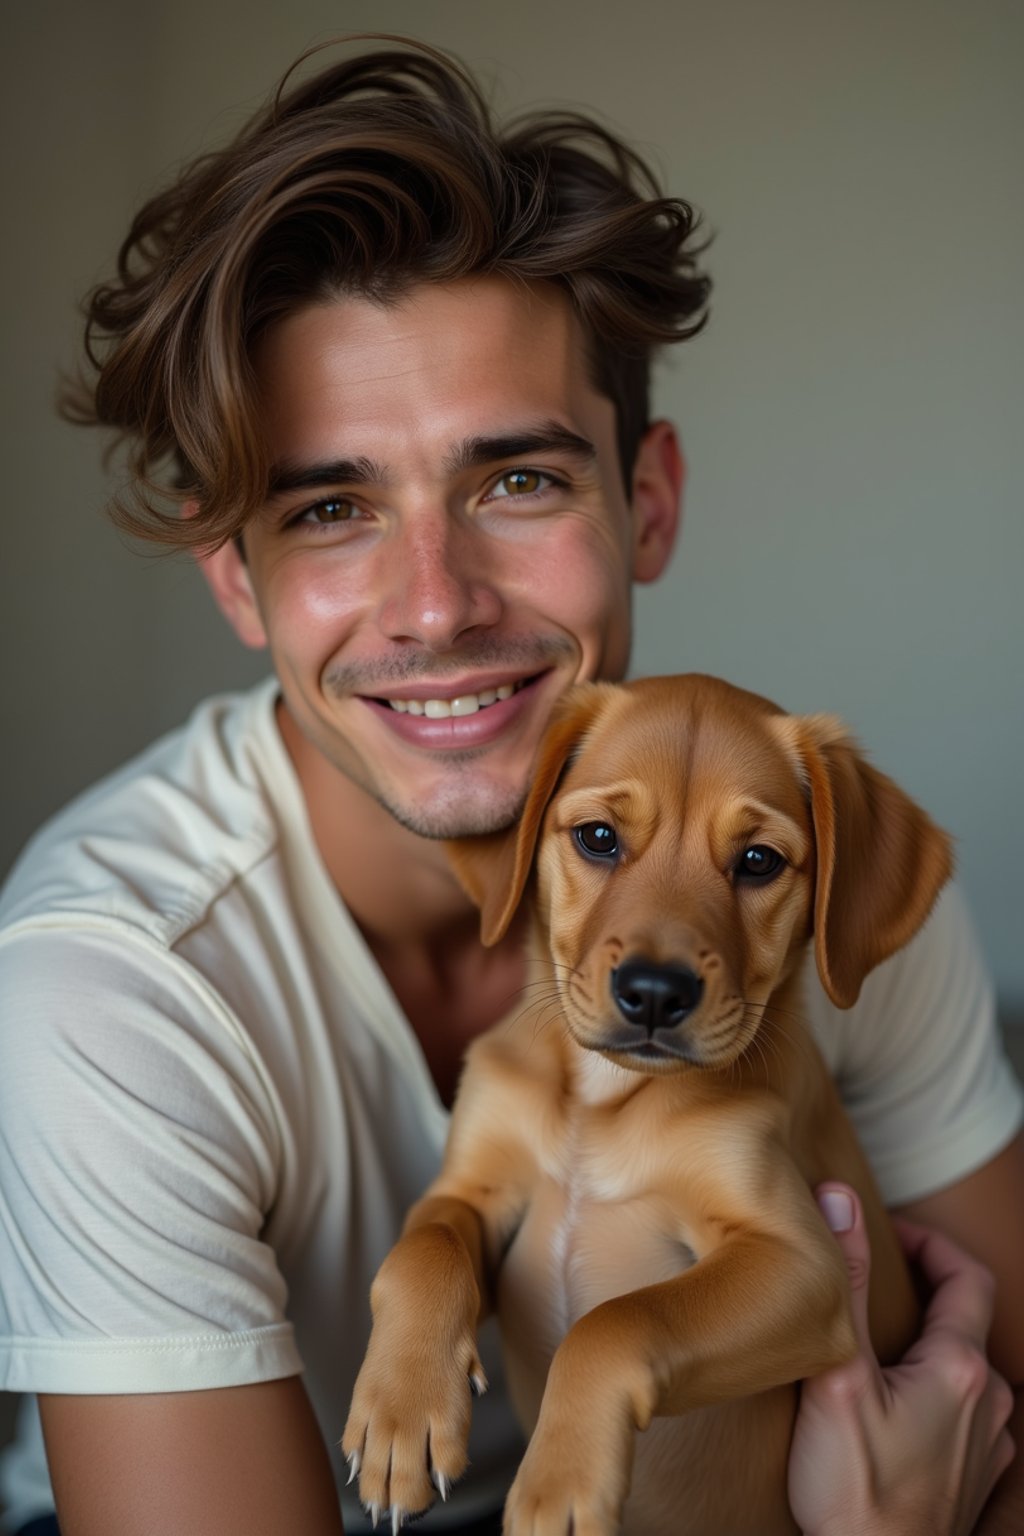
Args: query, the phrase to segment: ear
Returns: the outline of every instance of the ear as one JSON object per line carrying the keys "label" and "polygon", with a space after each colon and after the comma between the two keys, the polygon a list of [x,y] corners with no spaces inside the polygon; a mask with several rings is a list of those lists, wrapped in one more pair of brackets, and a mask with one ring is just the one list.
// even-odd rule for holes
{"label": "ear", "polygon": [[[209,587],[218,606],[242,643],[250,648],[259,649],[267,646],[267,636],[255,597],[248,568],[243,554],[236,541],[231,540],[209,553],[197,554],[197,564]],[[183,515],[191,515],[190,508],[194,504],[186,504]]]}
{"label": "ear", "polygon": [[632,570],[633,580],[642,583],[654,581],[663,573],[674,548],[679,529],[682,498],[686,471],[685,462],[675,428],[668,421],[659,421],[650,426],[641,440],[634,465],[631,486],[631,508],[633,528]]}
{"label": "ear", "polygon": [[840,1007],[848,1008],[856,1001],[865,977],[877,965],[904,946],[924,922],[953,868],[951,840],[898,786],[866,761],[840,722],[831,717],[810,717],[797,721],[801,755],[809,783],[816,848],[816,879],[814,903],[814,936],[817,967],[828,996]]}
{"label": "ear", "polygon": [[587,683],[571,688],[558,702],[542,739],[525,805],[518,822],[503,832],[451,840],[445,845],[456,876],[474,903],[481,909],[481,938],[487,947],[503,938],[518,908],[530,874],[543,817],[569,757],[597,717],[611,688],[607,685]]}

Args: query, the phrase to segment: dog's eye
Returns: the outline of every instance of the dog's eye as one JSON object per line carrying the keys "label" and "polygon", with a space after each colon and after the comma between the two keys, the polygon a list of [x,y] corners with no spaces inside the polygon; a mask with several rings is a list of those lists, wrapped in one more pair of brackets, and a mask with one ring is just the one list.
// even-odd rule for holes
{"label": "dog's eye", "polygon": [[613,857],[618,851],[618,841],[616,832],[610,825],[600,822],[592,822],[577,826],[574,830],[575,838],[579,846],[588,856],[602,858]]}
{"label": "dog's eye", "polygon": [[739,877],[763,880],[777,873],[785,862],[781,854],[766,845],[755,845],[745,850],[735,866],[735,874]]}

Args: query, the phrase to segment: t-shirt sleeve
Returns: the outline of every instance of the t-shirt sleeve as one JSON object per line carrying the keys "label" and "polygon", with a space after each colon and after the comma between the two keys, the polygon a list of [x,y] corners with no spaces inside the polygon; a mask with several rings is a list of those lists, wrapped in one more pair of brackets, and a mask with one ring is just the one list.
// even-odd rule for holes
{"label": "t-shirt sleeve", "polygon": [[820,995],[811,1006],[821,1025],[824,1046],[842,1096],[888,1205],[924,1197],[967,1176],[992,1158],[1012,1139],[1022,1122],[1022,1089],[1005,1054],[997,1026],[993,993],[971,920],[957,887],[946,889],[926,925],[908,946],[870,975],[854,1008],[842,1013]]}
{"label": "t-shirt sleeve", "polygon": [[239,1023],[188,965],[146,940],[100,927],[39,924],[13,931],[0,946],[0,1388],[73,1394],[158,1392],[246,1384],[298,1373],[302,1368],[286,1313],[286,1285],[262,1233],[275,1196],[279,1133],[272,1092]]}

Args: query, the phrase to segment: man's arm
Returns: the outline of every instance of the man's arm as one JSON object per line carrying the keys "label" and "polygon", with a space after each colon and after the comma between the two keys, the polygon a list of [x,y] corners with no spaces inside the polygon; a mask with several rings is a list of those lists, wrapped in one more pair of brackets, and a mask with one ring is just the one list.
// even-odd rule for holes
{"label": "man's arm", "polygon": [[[1024,1292],[1024,1134],[1020,1134],[1001,1153],[977,1171],[936,1194],[901,1207],[899,1213],[913,1221],[945,1233],[988,1268],[995,1279],[994,1312],[988,1347],[991,1362],[1013,1387],[1017,1401],[1009,1429],[1019,1448],[1024,1447],[1024,1308],[1020,1305]],[[977,1528],[979,1536],[1007,1536],[1024,1531],[1024,1454],[1019,1453],[1010,1469],[1004,1474]]]}
{"label": "man's arm", "polygon": [[120,1396],[41,1395],[40,1410],[62,1536],[182,1536],[336,1536],[344,1530],[330,1459],[299,1376],[261,1384],[190,1392]]}

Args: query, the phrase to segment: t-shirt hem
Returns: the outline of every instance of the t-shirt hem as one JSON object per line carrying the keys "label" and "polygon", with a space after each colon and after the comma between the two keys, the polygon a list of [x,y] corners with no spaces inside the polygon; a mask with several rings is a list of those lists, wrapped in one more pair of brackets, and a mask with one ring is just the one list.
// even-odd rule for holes
{"label": "t-shirt hem", "polygon": [[1001,1082],[995,1095],[976,1109],[969,1122],[961,1127],[957,1133],[917,1149],[915,1158],[885,1167],[875,1164],[875,1171],[887,1205],[899,1205],[930,1196],[974,1173],[1004,1149],[1024,1122],[1024,1096],[1015,1081],[1006,1078]]}
{"label": "t-shirt hem", "polygon": [[260,1383],[303,1373],[303,1367],[291,1324],[284,1323],[238,1333],[212,1333],[164,1336],[158,1339],[124,1338],[44,1340],[17,1336],[0,1341],[0,1389],[17,1392],[76,1394],[138,1394],[200,1390]]}

